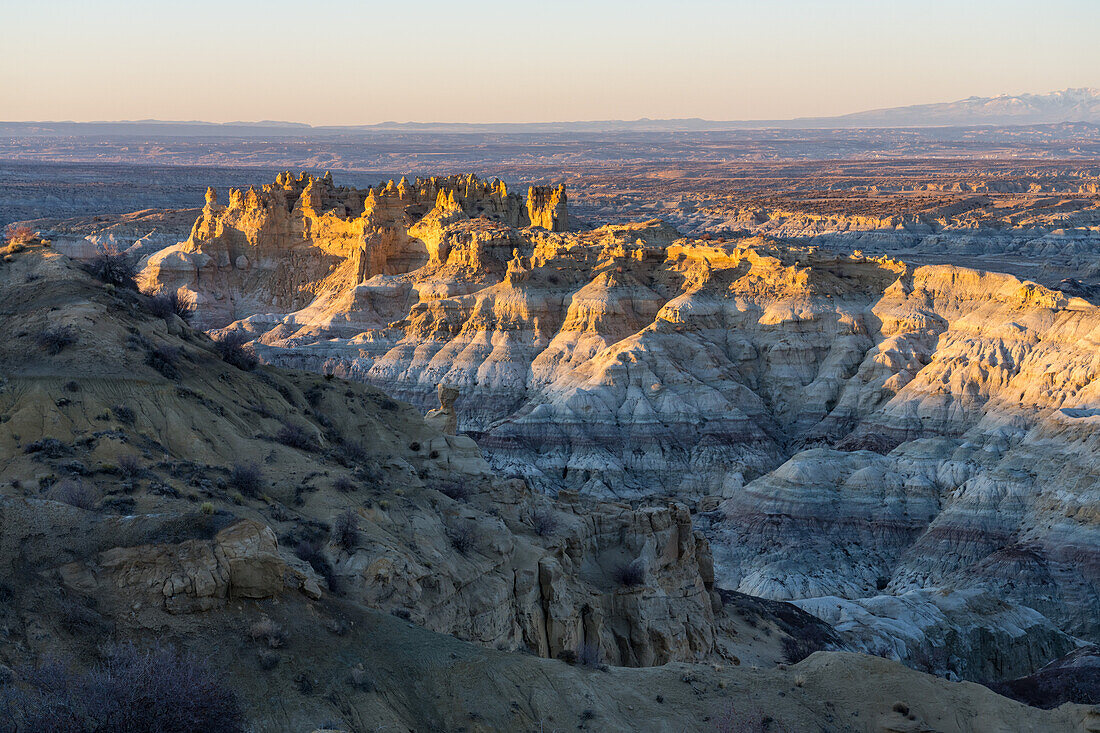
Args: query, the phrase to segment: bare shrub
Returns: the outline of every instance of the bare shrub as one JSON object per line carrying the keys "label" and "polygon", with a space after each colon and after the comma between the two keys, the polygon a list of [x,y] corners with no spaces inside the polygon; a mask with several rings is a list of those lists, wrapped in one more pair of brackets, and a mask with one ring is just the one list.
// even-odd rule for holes
{"label": "bare shrub", "polygon": [[66,326],[60,326],[44,329],[38,333],[36,338],[38,345],[51,355],[56,355],[60,353],[68,347],[76,343],[77,339],[76,332],[72,327]]}
{"label": "bare shrub", "polygon": [[110,731],[114,733],[142,733],[148,731],[204,731],[210,733],[243,733],[245,721],[238,697],[221,676],[215,673],[195,656],[159,646],[140,652],[130,644],[111,651],[103,663],[86,672],[77,672],[66,662],[48,658],[37,666],[18,670],[24,686],[7,688],[0,693],[0,710],[4,710],[15,731]]}
{"label": "bare shrub", "polygon": [[466,520],[454,524],[447,529],[447,535],[452,547],[460,553],[465,555],[477,545],[477,533],[476,526],[473,521]]}
{"label": "bare shrub", "polygon": [[536,533],[542,537],[546,537],[554,535],[558,528],[558,520],[552,511],[547,509],[536,509],[532,514],[532,525]]}
{"label": "bare shrub", "polygon": [[26,225],[9,224],[5,231],[5,239],[9,245],[24,245],[32,241],[36,236],[38,232]]}
{"label": "bare shrub", "polygon": [[145,364],[155,369],[165,377],[174,380],[179,378],[180,374],[178,366],[181,356],[180,349],[167,345],[159,345],[146,354]]}
{"label": "bare shrub", "polygon": [[130,454],[126,454],[119,457],[117,464],[118,471],[121,476],[128,479],[136,478],[140,474],[142,470],[140,463],[136,456]]}
{"label": "bare shrub", "polygon": [[284,646],[287,640],[287,634],[278,623],[266,616],[264,616],[249,627],[249,637],[255,642],[260,642],[266,645],[270,649],[275,649]]}
{"label": "bare shrub", "polygon": [[342,441],[337,452],[346,462],[357,463],[364,463],[369,457],[367,452],[361,444],[350,441]]}
{"label": "bare shrub", "polygon": [[254,463],[237,463],[232,467],[228,479],[229,484],[246,496],[254,497],[258,495],[262,487],[263,477],[260,467]]}
{"label": "bare shrub", "polygon": [[304,541],[298,543],[295,553],[298,557],[309,564],[313,570],[323,577],[331,590],[339,593],[339,585],[333,569],[324,553],[322,545],[317,541]]}
{"label": "bare shrub", "polygon": [[70,448],[56,438],[43,438],[36,441],[31,442],[24,447],[24,453],[29,454],[40,453],[50,458],[58,458],[69,452]]}
{"label": "bare shrub", "polygon": [[577,663],[577,655],[575,651],[570,649],[562,649],[557,655],[558,659],[570,665]]}
{"label": "bare shrub", "polygon": [[311,436],[305,428],[299,424],[287,421],[282,423],[281,427],[275,436],[277,441],[289,447],[305,450],[311,450],[315,447]]}
{"label": "bare shrub", "polygon": [[333,483],[333,488],[342,493],[350,493],[355,491],[357,487],[355,483],[346,476],[338,476]]}
{"label": "bare shrub", "polygon": [[644,584],[646,578],[646,574],[644,564],[637,559],[629,563],[624,563],[615,567],[612,574],[615,581],[620,585],[624,587],[634,587]]}
{"label": "bare shrub", "polygon": [[258,366],[258,359],[253,348],[244,334],[239,332],[232,332],[215,339],[215,349],[223,361],[244,371],[252,371]]}
{"label": "bare shrub", "polygon": [[334,542],[347,552],[351,552],[358,544],[360,537],[360,532],[358,522],[358,516],[354,510],[348,509],[339,514],[333,522],[332,533]]}
{"label": "bare shrub", "polygon": [[135,414],[131,407],[121,404],[112,407],[111,411],[117,420],[125,424],[133,424],[135,420]]}
{"label": "bare shrub", "polygon": [[54,486],[51,492],[51,496],[54,500],[68,504],[77,508],[90,511],[95,509],[100,497],[96,490],[79,479],[65,479]]}
{"label": "bare shrub", "polygon": [[102,249],[99,254],[89,262],[88,267],[89,272],[104,283],[124,288],[136,290],[137,263],[134,259],[112,247]]}
{"label": "bare shrub", "polygon": [[194,305],[191,300],[183,297],[177,291],[170,290],[150,297],[146,304],[147,309],[155,316],[166,319],[174,315],[188,322],[194,313]]}

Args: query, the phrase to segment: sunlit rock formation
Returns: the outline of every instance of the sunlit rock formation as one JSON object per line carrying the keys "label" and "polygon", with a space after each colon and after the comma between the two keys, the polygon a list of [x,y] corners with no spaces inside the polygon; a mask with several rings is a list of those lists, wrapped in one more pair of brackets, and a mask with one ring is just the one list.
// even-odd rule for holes
{"label": "sunlit rock formation", "polygon": [[[476,438],[494,468],[547,490],[634,501],[671,497],[694,503],[705,512],[698,524],[712,540],[717,585],[784,600],[910,598],[886,613],[942,615],[919,639],[970,638],[942,670],[971,675],[990,674],[973,651],[982,614],[1006,626],[1028,619],[1017,654],[1004,656],[992,672],[1019,675],[1072,644],[1072,636],[1095,639],[1100,631],[1100,541],[1095,474],[1100,308],[1016,277],[948,266],[913,267],[896,260],[834,255],[762,239],[690,240],[659,220],[560,233],[568,218],[556,189],[521,198],[468,177],[388,184],[362,198],[323,180],[283,177],[260,193],[234,194],[224,210],[212,199],[187,242],[151,257],[143,276],[150,286],[193,290],[203,323],[247,333],[268,362],[367,381],[426,410],[437,407],[439,384],[456,387],[456,428]],[[1009,606],[935,604],[920,592],[955,594],[977,588]],[[859,613],[865,639],[878,640],[884,622],[874,609]],[[900,656],[933,653],[916,643],[893,649]]]}
{"label": "sunlit rock formation", "polygon": [[564,231],[568,222],[564,188],[531,187],[526,199],[508,191],[503,181],[488,182],[469,176],[390,181],[383,186],[363,190],[334,186],[330,174],[318,179],[303,173],[296,178],[288,172],[279,175],[275,184],[230,190],[228,204],[221,204],[215,190],[208,189],[205,205],[186,242],[153,254],[147,261],[144,280],[147,285],[188,289],[199,305],[199,315],[205,325],[217,326],[257,312],[298,310],[326,291],[350,288],[376,274],[396,274],[414,270],[427,262],[432,232],[455,221],[480,216],[513,227],[537,226],[553,231]]}

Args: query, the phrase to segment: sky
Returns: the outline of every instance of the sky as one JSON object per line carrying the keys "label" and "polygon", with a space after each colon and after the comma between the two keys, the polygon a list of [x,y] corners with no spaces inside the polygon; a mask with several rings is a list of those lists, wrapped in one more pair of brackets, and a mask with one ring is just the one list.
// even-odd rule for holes
{"label": "sky", "polygon": [[281,120],[319,124],[365,124],[382,121],[509,122],[701,117],[714,120],[767,119],[834,115],[874,108],[1100,85],[1100,0],[628,0],[547,0],[537,3],[490,0],[290,1],[128,0],[3,0],[4,36],[0,66],[0,120]]}

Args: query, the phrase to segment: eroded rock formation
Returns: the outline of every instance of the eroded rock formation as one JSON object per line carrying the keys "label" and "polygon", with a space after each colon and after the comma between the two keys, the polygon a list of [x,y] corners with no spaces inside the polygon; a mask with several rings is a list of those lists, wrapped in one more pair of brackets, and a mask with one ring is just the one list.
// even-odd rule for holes
{"label": "eroded rock formation", "polygon": [[364,190],[335,186],[329,173],[318,179],[304,173],[295,178],[289,172],[278,175],[276,183],[246,190],[230,189],[228,204],[220,204],[216,191],[208,189],[205,205],[186,242],[156,253],[148,259],[144,282],[154,288],[167,286],[189,290],[200,306],[199,316],[207,326],[219,326],[241,317],[267,311],[285,312],[305,307],[322,293],[349,289],[377,274],[398,274],[419,268],[434,254],[430,231],[463,218],[482,217],[513,227],[535,226],[561,232],[569,225],[564,188],[531,187],[526,198],[509,192],[502,181],[484,182],[471,175],[398,181]]}
{"label": "eroded rock formation", "polygon": [[[345,238],[253,231],[251,246],[280,260],[284,240],[309,262],[293,269],[309,281],[296,292],[304,307],[271,308],[279,298],[260,288],[269,307],[247,307],[253,292],[244,280],[200,300],[200,313],[224,323],[227,311],[209,303],[221,293],[242,318],[229,328],[251,335],[265,361],[368,381],[425,409],[434,406],[438,384],[456,385],[458,430],[476,437],[493,467],[552,492],[568,490],[595,497],[650,501],[664,495],[696,503],[707,512],[699,524],[712,540],[718,585],[772,598],[857,600],[927,591],[949,594],[976,587],[1014,606],[999,619],[1034,618],[1035,641],[998,668],[1015,675],[1070,643],[1068,635],[1093,639],[1100,630],[1100,560],[1093,479],[1100,309],[1086,302],[1014,277],[947,266],[912,267],[896,260],[834,255],[759,239],[692,241],[658,220],[571,233],[516,228],[509,214],[486,210],[482,217],[449,191],[401,234],[371,236],[370,257],[347,251]],[[263,215],[265,204],[244,202],[235,211],[204,215],[189,243],[150,262],[146,278],[168,288],[182,283],[162,264],[176,256],[209,256],[236,238],[228,223]],[[933,625],[966,638],[980,613],[965,612]],[[973,657],[964,651],[952,670],[976,675]],[[310,270],[329,256],[338,278]],[[402,201],[398,183],[384,200]],[[399,240],[419,253],[386,247]]]}

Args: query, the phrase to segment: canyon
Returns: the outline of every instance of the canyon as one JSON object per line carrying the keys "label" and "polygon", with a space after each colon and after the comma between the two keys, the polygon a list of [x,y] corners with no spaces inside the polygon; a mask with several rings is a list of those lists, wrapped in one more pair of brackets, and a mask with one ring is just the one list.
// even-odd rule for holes
{"label": "canyon", "polygon": [[[9,249],[4,297],[9,316],[0,420],[5,525],[13,574],[0,584],[29,589],[5,622],[17,632],[0,653],[11,665],[47,647],[93,658],[86,629],[134,640],[154,633],[209,652],[240,680],[247,708],[274,729],[302,729],[327,715],[353,731],[376,719],[399,729],[471,726],[470,685],[431,689],[441,700],[424,709],[348,688],[347,675],[389,689],[394,658],[440,685],[452,677],[436,650],[518,681],[546,674],[553,689],[586,699],[607,729],[628,729],[640,714],[669,730],[683,713],[702,731],[728,716],[728,690],[784,692],[752,703],[774,709],[782,725],[888,730],[915,724],[951,730],[939,707],[1017,723],[1024,713],[940,679],[917,711],[910,695],[870,692],[876,681],[901,691],[925,676],[977,681],[1038,706],[1093,701],[1100,581],[1095,455],[1098,173],[1088,162],[902,161],[579,162],[548,179],[540,165],[507,166],[524,185],[470,175],[414,177],[274,172],[260,185],[255,170],[209,169],[217,188],[200,185],[202,170],[150,171],[154,207],[133,211],[130,169],[103,173],[123,190],[66,207],[32,200],[28,209],[59,214],[23,224],[39,238]],[[538,703],[490,713],[526,730],[576,717],[576,710]],[[106,256],[136,265],[141,294],[87,277]],[[51,358],[31,342],[38,327],[72,329],[78,342]],[[264,365],[253,371],[229,368],[218,357],[221,342],[240,343]],[[1089,730],[1091,713],[1065,705],[1051,729]],[[241,626],[279,627],[289,652],[268,649]],[[262,489],[236,489],[242,456],[257,463]],[[51,168],[61,192],[97,168]],[[183,305],[187,321],[150,311],[167,294]],[[273,711],[263,702],[274,689],[298,711]],[[66,502],[91,486],[96,501],[80,510]],[[669,681],[684,680],[692,699],[668,695]],[[326,689],[325,702],[300,691],[313,684]],[[33,642],[40,617],[57,626]]]}
{"label": "canyon", "polygon": [[[981,686],[948,682],[872,655],[854,654],[828,625],[790,604],[748,596],[716,586],[711,546],[680,502],[643,506],[602,502],[563,489],[553,497],[531,490],[523,480],[494,475],[470,437],[449,433],[453,394],[444,389],[432,421],[373,387],[311,373],[254,365],[131,288],[104,281],[45,241],[5,247],[0,292],[6,318],[0,321],[0,465],[5,481],[0,499],[0,586],[9,600],[0,609],[6,632],[0,640],[7,705],[13,677],[27,675],[24,663],[47,654],[94,660],[108,638],[181,644],[226,671],[251,723],[266,730],[375,729],[543,730],[548,725],[610,730],[709,730],[725,725],[883,730],[1024,726],[1071,731],[1095,731],[1099,719],[1094,706],[1066,703],[1048,711],[1014,702]],[[1078,654],[1052,669],[1071,669],[1090,658]]]}
{"label": "canyon", "polygon": [[1093,454],[1099,309],[1088,301],[1007,274],[835,252],[747,232],[690,238],[659,219],[589,228],[571,218],[564,189],[531,189],[525,197],[507,193],[505,184],[466,177],[393,181],[365,191],[338,187],[329,178],[282,174],[274,185],[232,193],[224,208],[213,191],[187,240],[145,258],[144,288],[176,292],[196,305],[196,324],[250,340],[266,363],[370,383],[424,411],[438,407],[438,387],[447,385],[456,429],[474,439],[497,474],[516,477],[545,493],[649,506],[670,501],[686,503],[713,551],[716,587],[798,604],[846,633],[849,646],[900,658],[939,674],[985,680],[1022,676],[1098,635],[1100,573]]}

